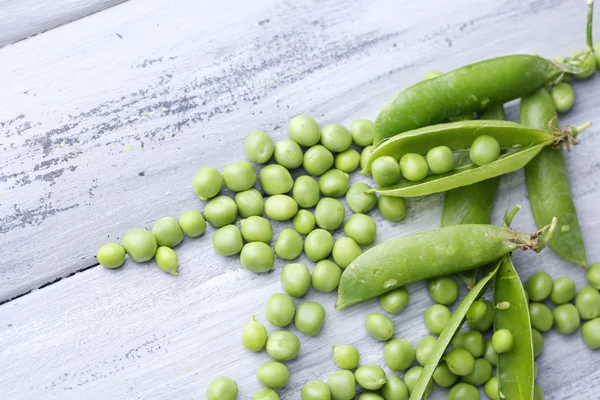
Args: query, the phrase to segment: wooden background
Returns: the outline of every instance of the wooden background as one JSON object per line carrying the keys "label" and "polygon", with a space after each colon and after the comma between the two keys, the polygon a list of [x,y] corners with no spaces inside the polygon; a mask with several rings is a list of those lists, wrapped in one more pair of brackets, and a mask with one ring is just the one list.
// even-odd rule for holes
{"label": "wooden background", "polygon": [[[194,172],[207,164],[221,169],[230,162],[243,159],[243,138],[254,129],[265,129],[275,139],[284,139],[288,119],[300,113],[312,114],[319,123],[341,122],[347,126],[356,118],[374,118],[379,108],[399,90],[419,80],[430,69],[448,70],[485,58],[514,53],[537,53],[547,57],[565,56],[584,46],[585,4],[583,0],[420,1],[364,0],[233,1],[179,0],[80,1],[0,0],[0,45],[10,44],[0,49],[0,345],[0,399],[203,399],[209,381],[220,374],[237,379],[241,399],[249,399],[260,387],[253,374],[267,354],[249,354],[240,344],[240,332],[252,313],[265,324],[264,307],[269,294],[279,291],[280,259],[271,274],[257,275],[243,271],[236,257],[219,257],[211,247],[212,228],[201,238],[186,241],[177,248],[181,264],[179,278],[159,272],[152,262],[142,265],[127,261],[123,269],[109,271],[95,265],[94,253],[101,244],[118,239],[131,227],[151,227],[155,219],[203,206],[190,189]],[[321,301],[328,313],[323,331],[315,338],[300,337],[303,346],[298,358],[288,363],[292,373],[290,384],[280,392],[282,399],[298,399],[301,386],[310,379],[324,379],[335,370],[330,345],[350,343],[359,347],[363,363],[383,364],[382,344],[369,338],[361,325],[366,314],[380,309],[375,300],[340,311],[333,310],[335,295],[310,292],[305,299]],[[554,332],[547,335],[545,352],[539,359],[539,382],[549,399],[598,399],[600,391],[600,356],[584,347],[579,332],[566,338]],[[600,260],[599,175],[599,133],[597,125],[581,136],[582,142],[568,157],[572,186],[591,262]],[[443,196],[437,195],[408,201],[409,217],[397,224],[382,221],[375,209],[371,214],[379,224],[378,241],[439,226]],[[513,226],[526,232],[534,229],[521,170],[503,177],[493,216],[497,224],[505,209],[519,202],[524,205]],[[394,318],[399,336],[416,344],[426,333],[421,314],[431,303],[422,284],[410,285],[411,305]],[[546,250],[541,254],[515,253],[515,263],[525,278],[541,268],[555,277],[567,275],[583,287],[583,271]],[[576,84],[576,108],[561,118],[564,124],[600,119],[599,76]],[[510,118],[518,121],[518,104],[506,107]],[[433,398],[444,398],[444,391],[436,389]],[[353,175],[352,182],[369,179]],[[276,232],[287,224],[277,223]]]}

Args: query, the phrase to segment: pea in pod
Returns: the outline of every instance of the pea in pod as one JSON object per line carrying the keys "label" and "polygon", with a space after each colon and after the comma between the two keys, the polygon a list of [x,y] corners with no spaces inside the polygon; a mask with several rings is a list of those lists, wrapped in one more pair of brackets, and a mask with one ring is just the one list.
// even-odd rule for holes
{"label": "pea in pod", "polygon": [[533,399],[534,381],[535,377],[534,370],[534,355],[532,337],[532,330],[527,300],[523,286],[509,256],[506,256],[503,260],[496,277],[494,292],[494,302],[498,305],[502,304],[506,306],[496,308],[494,315],[494,330],[506,329],[511,332],[514,342],[512,349],[498,355],[497,370],[500,391],[505,399],[528,400]]}
{"label": "pea in pod", "polygon": [[[567,168],[563,152],[549,148],[544,148],[525,168],[526,182],[533,216],[538,226],[543,226],[555,216],[559,219],[559,225],[549,245],[557,254],[566,260],[581,265],[584,269],[587,265],[587,261],[584,243],[570,186]],[[544,129],[558,129],[558,122],[556,110],[551,97],[547,89],[543,88],[521,100],[520,110],[521,122],[525,125],[535,128]]]}
{"label": "pea in pod", "polygon": [[474,112],[482,112],[491,104],[502,104],[524,96],[547,84],[558,83],[563,79],[566,72],[573,72],[578,69],[568,64],[560,63],[532,55],[511,55],[482,61],[462,67],[437,77],[422,81],[402,91],[379,112],[376,121],[374,144],[398,134],[422,127],[445,122],[451,117]]}
{"label": "pea in pod", "polygon": [[502,262],[497,262],[494,268],[488,275],[481,279],[467,295],[458,307],[440,335],[435,346],[431,352],[422,372],[410,396],[410,400],[419,400],[423,398],[435,370],[443,356],[449,344],[464,322],[467,312],[473,303],[481,297],[498,272]]}
{"label": "pea in pod", "polygon": [[371,248],[355,259],[343,272],[338,290],[337,309],[341,309],[353,304],[369,299],[411,282],[465,271],[492,262],[517,249],[541,251],[550,239],[556,226],[556,219],[551,224],[532,234],[516,232],[508,228],[489,225],[458,225],[430,230],[393,239]]}

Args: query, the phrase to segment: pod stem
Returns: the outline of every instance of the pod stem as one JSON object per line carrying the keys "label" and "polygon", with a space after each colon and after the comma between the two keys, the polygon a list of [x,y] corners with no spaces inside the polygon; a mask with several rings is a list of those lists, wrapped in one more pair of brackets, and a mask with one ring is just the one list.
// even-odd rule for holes
{"label": "pod stem", "polygon": [[517,244],[521,250],[532,250],[538,253],[542,251],[546,246],[551,239],[557,225],[557,218],[553,216],[552,222],[548,225],[543,227],[538,231],[528,235],[526,234],[515,234],[515,239],[514,237],[513,243]]}
{"label": "pod stem", "polygon": [[513,207],[509,209],[506,210],[503,220],[503,227],[508,228],[509,228],[512,221],[517,213],[521,210],[522,206],[518,204]]}
{"label": "pod stem", "polygon": [[593,22],[593,16],[594,0],[586,0],[588,7],[587,19],[586,34],[586,42],[588,50],[592,51],[593,53],[593,38],[592,34]]}
{"label": "pod stem", "polygon": [[555,122],[554,117],[549,123],[549,127],[553,132],[557,136],[553,143],[553,148],[557,149],[563,147],[568,151],[570,151],[572,146],[579,144],[579,142],[576,138],[579,134],[587,129],[592,126],[592,121],[587,121],[579,125],[575,126],[568,126],[564,129],[557,128]]}

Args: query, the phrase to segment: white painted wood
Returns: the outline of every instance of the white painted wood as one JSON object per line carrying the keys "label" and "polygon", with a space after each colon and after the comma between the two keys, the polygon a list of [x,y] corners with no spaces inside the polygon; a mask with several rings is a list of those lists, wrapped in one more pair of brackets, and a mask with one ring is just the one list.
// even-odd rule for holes
{"label": "white painted wood", "polygon": [[[241,139],[253,129],[262,128],[282,140],[288,118],[302,112],[314,115],[320,123],[337,122],[348,124],[355,118],[371,118],[396,91],[416,81],[430,68],[446,70],[483,58],[518,52],[538,52],[550,57],[567,54],[583,43],[584,4],[568,2],[488,2],[454,1],[450,7],[438,1],[392,3],[387,1],[353,2],[336,1],[218,5],[213,2],[134,0],[0,50],[0,77],[3,90],[0,102],[0,299],[6,299],[91,264],[96,247],[135,226],[150,226],[155,219],[201,206],[189,189],[193,173],[206,164],[221,167],[243,157]],[[253,374],[267,354],[248,354],[239,343],[239,334],[251,313],[264,323],[264,305],[269,294],[279,290],[280,260],[271,274],[255,275],[242,270],[236,257],[217,257],[210,246],[210,230],[204,237],[185,241],[178,249],[182,274],[176,278],[159,272],[153,264],[137,265],[128,261],[123,269],[111,271],[96,267],[0,306],[0,394],[7,399],[203,399],[209,380],[223,373],[237,379],[242,400],[260,388]],[[382,363],[382,344],[369,339],[361,326],[366,313],[379,310],[375,300],[341,311],[333,311],[334,296],[311,291],[306,299],[321,301],[329,312],[323,332],[315,338],[300,337],[304,347],[299,358],[289,363],[293,378],[281,398],[297,399],[301,385],[311,379],[324,379],[336,369],[330,357],[330,345],[345,342],[359,346],[363,362]],[[600,359],[575,335],[565,338],[550,334],[545,354],[539,359],[539,382],[549,399],[597,399]],[[597,201],[600,178],[597,172],[598,127],[582,135],[582,144],[568,156],[574,192],[591,262],[600,259]],[[380,227],[378,241],[439,226],[442,196],[410,200],[408,220],[396,225],[385,222],[372,211]],[[518,202],[525,206],[515,220],[515,229],[534,230],[521,172],[504,177],[493,217],[497,223],[506,208]],[[410,285],[411,306],[395,318],[397,334],[415,344],[425,333],[421,314],[430,303],[422,284]],[[558,259],[549,249],[539,255],[515,253],[515,262],[525,278],[542,267],[555,277],[567,275],[584,285],[583,271]],[[576,108],[562,119],[567,124],[600,115],[599,77],[575,84],[578,97]],[[514,105],[507,110],[513,119],[518,116]],[[547,29],[560,20],[561,29]]]}
{"label": "white painted wood", "polygon": [[40,0],[0,0],[0,47],[19,41],[89,15],[120,3],[126,0],[54,0],[50,1]]}

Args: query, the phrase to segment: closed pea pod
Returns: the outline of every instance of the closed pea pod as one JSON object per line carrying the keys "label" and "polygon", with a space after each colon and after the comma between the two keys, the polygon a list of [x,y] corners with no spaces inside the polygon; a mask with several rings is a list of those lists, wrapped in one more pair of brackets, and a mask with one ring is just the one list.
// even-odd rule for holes
{"label": "closed pea pod", "polygon": [[266,215],[273,220],[282,221],[290,219],[294,217],[298,210],[298,204],[294,200],[294,199],[286,195],[275,195],[268,198],[265,203],[265,208],[264,210]]}
{"label": "closed pea pod", "polygon": [[178,257],[175,251],[169,247],[165,246],[162,246],[157,249],[155,256],[156,263],[160,270],[164,271],[176,276],[178,275],[177,268],[178,270]]}
{"label": "closed pea pod", "polygon": [[292,189],[294,182],[291,175],[287,169],[280,165],[276,164],[271,164],[264,167],[259,174],[259,179],[261,187],[266,194],[270,195],[283,194],[287,193]]}

